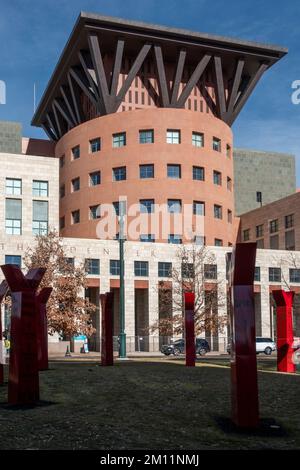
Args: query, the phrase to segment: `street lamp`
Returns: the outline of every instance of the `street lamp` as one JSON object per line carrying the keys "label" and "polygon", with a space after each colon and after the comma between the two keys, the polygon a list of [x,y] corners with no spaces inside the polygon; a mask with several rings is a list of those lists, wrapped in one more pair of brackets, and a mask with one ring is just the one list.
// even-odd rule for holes
{"label": "street lamp", "polygon": [[120,269],[120,290],[119,303],[120,325],[120,341],[119,358],[124,359],[126,358],[126,344],[125,321],[125,299],[124,276],[124,244],[125,240],[124,227],[124,221],[126,210],[126,201],[119,201],[119,247]]}

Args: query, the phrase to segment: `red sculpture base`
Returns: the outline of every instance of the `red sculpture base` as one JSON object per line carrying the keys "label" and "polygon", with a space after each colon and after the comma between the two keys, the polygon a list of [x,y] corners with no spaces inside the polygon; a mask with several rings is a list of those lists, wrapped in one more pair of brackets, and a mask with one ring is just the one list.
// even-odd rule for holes
{"label": "red sculpture base", "polygon": [[238,243],[233,251],[231,259],[230,280],[231,291],[230,295],[231,307],[230,311],[232,342],[231,347],[231,384],[232,406],[232,420],[238,427],[247,428],[254,428],[258,426],[259,422],[259,411],[256,356],[254,295],[253,287],[255,270],[256,248],[256,243]]}
{"label": "red sculpture base", "polygon": [[293,330],[293,317],[292,319],[294,292],[291,291],[287,292],[283,290],[276,290],[272,292],[277,308],[276,307],[277,328],[277,370],[280,372],[287,372],[292,373],[296,372],[296,367],[293,361],[293,355],[294,351],[293,346],[294,339]]}
{"label": "red sculpture base", "polygon": [[[3,299],[4,299],[7,292],[8,288],[6,281],[2,281],[0,285],[0,347],[3,348],[2,342],[3,340],[2,325],[2,321],[1,306]],[[3,385],[4,381],[4,367],[3,369],[4,361],[4,355],[2,358],[2,352],[4,352],[5,351],[1,351],[0,355],[1,354],[2,360],[0,360],[0,385]]]}
{"label": "red sculpture base", "polygon": [[195,294],[191,292],[187,292],[189,293],[184,293],[185,307],[185,342],[186,362],[186,366],[191,367],[195,366],[196,351],[195,344],[195,331],[194,318],[194,314]]}
{"label": "red sculpture base", "polygon": [[101,306],[102,316],[102,331],[101,354],[101,362],[102,366],[113,366],[114,361],[113,358],[113,302],[114,294],[110,292],[100,295]]}
{"label": "red sculpture base", "polygon": [[12,302],[11,329],[11,345],[9,369],[8,398],[8,403],[12,405],[31,405],[36,403],[39,399],[39,382],[37,348],[37,330],[36,311],[37,307],[36,296],[36,292],[39,285],[45,272],[45,269],[31,269],[25,277],[19,267],[15,265],[5,265],[1,267],[11,292]]}

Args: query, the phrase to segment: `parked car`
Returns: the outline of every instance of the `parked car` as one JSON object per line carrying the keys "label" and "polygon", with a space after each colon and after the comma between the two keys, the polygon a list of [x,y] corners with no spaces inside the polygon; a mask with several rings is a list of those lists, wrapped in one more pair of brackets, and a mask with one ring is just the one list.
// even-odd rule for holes
{"label": "parked car", "polygon": [[[184,354],[185,350],[185,341],[184,339],[180,339],[175,341],[174,341],[170,344],[166,344],[161,346],[161,352],[167,356],[171,355],[172,354],[176,356],[182,354]],[[205,339],[201,338],[196,338],[196,354],[201,355],[201,356],[206,354],[206,353],[210,351],[210,347],[208,343]]]}
{"label": "parked car", "polygon": [[[276,345],[274,341],[270,338],[260,337],[256,337],[256,354],[258,354],[263,353],[267,355],[271,355],[273,351],[276,351]],[[227,351],[230,355],[231,351],[231,343],[228,343],[227,347]]]}

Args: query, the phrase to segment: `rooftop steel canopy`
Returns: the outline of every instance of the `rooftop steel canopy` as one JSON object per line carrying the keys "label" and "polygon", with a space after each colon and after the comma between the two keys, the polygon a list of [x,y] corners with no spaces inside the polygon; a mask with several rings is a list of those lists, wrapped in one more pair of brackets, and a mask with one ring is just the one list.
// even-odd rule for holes
{"label": "rooftop steel canopy", "polygon": [[[32,121],[32,125],[42,127],[51,139],[57,140],[69,130],[88,119],[84,112],[81,96],[84,95],[95,109],[97,116],[113,113],[118,110],[136,76],[140,74],[144,63],[150,56],[155,64],[156,78],[158,83],[157,102],[159,107],[183,108],[194,87],[199,85],[204,73],[209,72],[213,78],[214,98],[210,95],[202,84],[203,97],[209,105],[214,115],[231,125],[236,118],[264,72],[287,53],[287,49],[281,47],[218,36],[165,27],[82,12],[79,17],[54,71]],[[123,69],[123,60],[125,56],[131,58],[131,65],[120,87],[119,77]],[[174,67],[173,78],[169,80],[165,65]],[[106,58],[108,55],[114,58],[110,71],[108,71]],[[182,82],[184,86],[180,92]]]}

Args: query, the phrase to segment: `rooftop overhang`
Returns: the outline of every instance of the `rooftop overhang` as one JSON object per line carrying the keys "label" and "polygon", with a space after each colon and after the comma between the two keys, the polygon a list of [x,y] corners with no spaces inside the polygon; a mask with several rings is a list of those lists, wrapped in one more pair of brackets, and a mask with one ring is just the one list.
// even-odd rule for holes
{"label": "rooftop overhang", "polygon": [[[287,53],[287,49],[276,46],[171,28],[82,12],[78,19],[43,95],[32,121],[32,125],[44,128],[50,138],[56,141],[68,130],[84,121],[80,101],[79,93],[84,93],[95,107],[99,116],[116,112],[125,95],[149,54],[152,54],[157,67],[157,76],[161,106],[181,108],[185,106],[186,101],[192,89],[199,81],[205,70],[209,69],[213,73],[216,98],[214,104],[215,114],[231,126],[265,71]],[[123,55],[133,57],[133,64],[122,87],[118,90],[118,80],[122,65]],[[108,53],[114,57],[114,63],[109,77],[104,69],[103,58]],[[166,77],[165,63],[174,64],[174,79],[171,87]],[[179,95],[179,89],[184,69],[187,65],[191,72],[183,90]],[[225,80],[228,86],[226,91]]]}

